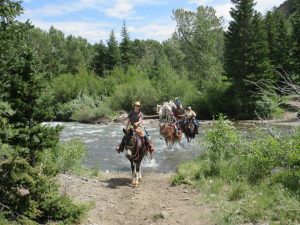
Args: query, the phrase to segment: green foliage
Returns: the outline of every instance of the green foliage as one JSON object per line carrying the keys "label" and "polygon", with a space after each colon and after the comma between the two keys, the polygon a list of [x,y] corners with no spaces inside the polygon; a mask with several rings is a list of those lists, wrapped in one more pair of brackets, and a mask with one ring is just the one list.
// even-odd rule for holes
{"label": "green foliage", "polygon": [[117,85],[114,92],[109,100],[113,110],[121,110],[121,109],[129,111],[132,109],[132,104],[138,100],[142,102],[143,106],[143,112],[148,113],[153,113],[155,107],[158,100],[158,95],[156,89],[152,86],[151,81],[146,78],[144,74],[139,74],[139,71],[132,67],[129,67],[126,75],[132,79],[124,84]]}
{"label": "green foliage", "polygon": [[6,213],[6,218],[12,218],[16,217],[22,220],[22,221],[27,220],[33,224],[33,221],[42,221],[48,219],[61,220],[69,224],[69,223],[78,221],[82,215],[84,207],[80,206],[76,206],[66,197],[61,197],[58,191],[56,184],[46,176],[41,174],[41,167],[33,167],[29,165],[27,161],[21,158],[10,158],[0,164],[1,177],[0,191],[1,203],[9,207],[9,209]]}
{"label": "green foliage", "polygon": [[75,172],[81,169],[82,165],[82,161],[84,160],[86,150],[84,145],[80,140],[74,139],[75,140],[68,141],[64,143],[60,143],[56,148],[50,149],[47,151],[42,155],[42,160],[45,171],[48,168],[52,168],[55,173]]}
{"label": "green foliage", "polygon": [[91,61],[91,65],[90,66],[93,71],[99,76],[103,77],[105,74],[105,70],[107,66],[106,64],[107,48],[103,43],[101,40],[99,43],[94,46],[95,52],[95,53]]}
{"label": "green foliage", "polygon": [[293,7],[293,13],[291,17],[292,25],[292,36],[293,40],[292,55],[292,60],[293,72],[297,75],[297,79],[300,80],[299,78],[300,70],[300,5],[299,1],[295,1]]}
{"label": "green foliage", "polygon": [[133,63],[133,59],[132,48],[129,34],[124,20],[124,23],[122,27],[121,34],[122,40],[120,44],[121,58],[121,64],[124,70],[126,71],[129,68],[127,67]]}
{"label": "green foliage", "polygon": [[281,11],[275,10],[267,12],[265,20],[267,31],[269,50],[269,57],[273,66],[278,70],[281,71],[281,70],[290,71],[290,58],[291,38],[290,25],[289,21],[285,19],[284,15]]}
{"label": "green foliage", "polygon": [[74,100],[67,104],[70,106],[72,114],[70,118],[74,121],[83,122],[89,122],[94,121],[97,119],[110,116],[114,114],[110,107],[109,103],[105,102],[107,101],[102,101],[100,98],[83,95],[82,96],[78,96],[78,98]]}
{"label": "green foliage", "polygon": [[177,27],[174,38],[178,41],[180,48],[184,55],[183,61],[181,63],[185,64],[189,72],[191,78],[197,82],[197,86],[202,89],[206,81],[215,82],[220,80],[223,70],[221,61],[223,52],[223,32],[220,19],[216,16],[216,12],[213,8],[200,6],[198,7],[196,12],[187,11],[183,9],[179,9],[173,12]]}
{"label": "green foliage", "polygon": [[269,96],[266,94],[268,93],[264,94],[256,101],[255,102],[255,111],[259,117],[268,119],[274,116],[280,115],[282,111],[282,109],[280,109],[280,98],[276,96]]}
{"label": "green foliage", "polygon": [[250,139],[235,128],[221,115],[219,120],[215,121],[212,129],[208,131],[205,137],[207,149],[207,152],[197,159],[190,162],[186,162],[180,165],[176,173],[172,178],[171,183],[175,185],[182,184],[186,184],[193,185],[200,188],[204,193],[208,201],[212,201],[219,205],[220,213],[219,223],[232,224],[250,223],[255,223],[267,221],[283,224],[294,224],[300,221],[299,213],[300,197],[299,199],[300,171],[300,160],[299,156],[300,138],[300,133],[299,129],[295,131],[293,135],[285,136],[276,136],[263,132],[252,135]]}
{"label": "green foliage", "polygon": [[155,88],[156,88],[160,96],[159,97],[160,101],[167,101],[176,97],[180,97],[185,105],[188,105],[195,95],[196,97],[198,93],[195,82],[189,80],[188,75],[184,74],[179,75],[175,70],[171,68],[169,64],[165,63],[163,63],[163,64],[159,66],[157,72],[158,76],[154,78],[153,79]]}
{"label": "green foliage", "polygon": [[30,46],[28,42],[32,26],[28,23],[23,23],[15,21],[15,17],[22,11],[20,4],[9,0],[1,2],[0,10],[1,14],[0,33],[0,70],[2,86],[0,91],[1,101],[5,102],[1,107],[3,111],[0,116],[1,126],[0,157],[0,184],[1,214],[0,218],[1,223],[6,220],[15,220],[21,224],[35,224],[39,222],[44,222],[50,219],[59,220],[65,223],[77,222],[81,216],[83,212],[82,206],[77,206],[73,204],[69,198],[61,196],[55,183],[52,178],[43,168],[41,159],[44,152],[57,146],[59,139],[60,127],[53,128],[42,125],[43,121],[53,118],[53,102],[50,95],[42,95],[45,85],[44,79],[47,77],[43,71],[34,50]]}
{"label": "green foliage", "polygon": [[79,72],[83,68],[87,68],[92,56],[93,51],[92,46],[84,39],[80,37],[75,37],[71,35],[65,36],[62,32],[52,27],[47,31],[43,31],[38,28],[35,28],[30,31],[30,36],[29,43],[30,47],[34,49],[38,54],[41,62],[40,69],[50,77],[54,77],[59,75],[62,73],[69,73],[74,74]]}
{"label": "green foliage", "polygon": [[232,8],[231,13],[233,20],[230,24],[226,33],[225,50],[225,70],[227,75],[233,84],[230,93],[233,97],[229,107],[233,109],[230,113],[230,115],[238,116],[238,118],[251,118],[255,117],[254,111],[255,105],[254,103],[257,97],[253,93],[257,92],[257,86],[252,83],[262,79],[274,79],[273,73],[270,73],[269,46],[268,47],[266,28],[261,15],[254,10],[254,0],[243,0],[241,1],[231,1],[235,4],[235,8]]}
{"label": "green foliage", "polygon": [[99,97],[105,94],[105,88],[101,79],[94,75],[90,74],[86,71],[82,71],[75,75],[68,74],[64,74],[59,76],[55,78],[50,81],[50,89],[49,91],[53,93],[55,101],[61,103],[66,103],[71,101],[75,99],[80,95],[97,96]]}
{"label": "green foliage", "polygon": [[107,68],[108,70],[112,70],[115,66],[119,66],[121,61],[121,55],[117,40],[116,39],[114,32],[113,30],[110,34],[109,39],[107,42],[108,49],[107,54],[107,58],[106,62],[107,64]]}
{"label": "green foliage", "polygon": [[208,150],[207,155],[211,163],[210,167],[209,175],[218,175],[220,172],[220,162],[224,160],[230,160],[235,155],[238,150],[239,145],[238,140],[239,142],[239,136],[235,129],[232,125],[224,116],[220,115],[218,122],[214,123],[214,128],[208,132],[206,137]]}
{"label": "green foliage", "polygon": [[237,183],[233,183],[231,186],[231,188],[229,192],[228,193],[228,200],[231,201],[236,201],[242,199],[245,195],[246,190],[247,186],[244,183],[238,182]]}

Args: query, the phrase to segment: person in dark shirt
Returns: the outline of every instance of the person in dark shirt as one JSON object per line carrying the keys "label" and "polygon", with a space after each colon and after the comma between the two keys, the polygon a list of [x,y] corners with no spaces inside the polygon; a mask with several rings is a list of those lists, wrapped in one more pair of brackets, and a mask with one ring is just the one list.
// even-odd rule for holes
{"label": "person in dark shirt", "polygon": [[136,102],[134,105],[134,110],[129,113],[128,116],[126,123],[126,129],[127,131],[130,125],[135,129],[139,127],[142,127],[143,119],[143,113],[141,111],[141,106],[140,102]]}
{"label": "person in dark shirt", "polygon": [[[131,111],[128,115],[128,117],[126,123],[126,131],[131,126],[138,135],[144,138],[145,144],[147,146],[149,151],[152,152],[154,151],[154,147],[152,145],[149,140],[149,136],[147,132],[144,132],[143,125],[143,114],[141,111],[141,104],[138,100],[137,102],[135,102],[133,111]],[[123,140],[116,150],[121,153],[124,149],[124,145]]]}

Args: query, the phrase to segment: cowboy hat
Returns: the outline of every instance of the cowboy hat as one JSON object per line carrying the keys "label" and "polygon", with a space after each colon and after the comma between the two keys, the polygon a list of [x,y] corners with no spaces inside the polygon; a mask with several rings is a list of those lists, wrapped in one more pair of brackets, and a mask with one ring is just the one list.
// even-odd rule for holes
{"label": "cowboy hat", "polygon": [[141,107],[141,105],[140,101],[138,101],[134,103],[134,107],[135,106]]}

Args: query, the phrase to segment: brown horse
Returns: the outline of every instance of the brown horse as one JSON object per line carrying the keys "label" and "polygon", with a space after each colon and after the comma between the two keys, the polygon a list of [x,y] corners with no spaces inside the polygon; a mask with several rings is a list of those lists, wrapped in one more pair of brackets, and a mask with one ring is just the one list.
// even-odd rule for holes
{"label": "brown horse", "polygon": [[139,180],[142,179],[141,172],[141,163],[146,153],[147,155],[147,147],[142,137],[135,132],[131,129],[127,130],[123,129],[124,135],[122,142],[124,144],[124,148],[126,156],[129,160],[131,164],[132,174],[134,178],[132,182],[133,186],[137,187],[139,183]]}
{"label": "brown horse", "polygon": [[172,147],[174,144],[175,143],[180,143],[182,136],[182,132],[180,131],[179,130],[176,134],[176,125],[171,123],[164,123],[159,125],[160,127],[160,134],[164,137],[166,144],[168,147]]}

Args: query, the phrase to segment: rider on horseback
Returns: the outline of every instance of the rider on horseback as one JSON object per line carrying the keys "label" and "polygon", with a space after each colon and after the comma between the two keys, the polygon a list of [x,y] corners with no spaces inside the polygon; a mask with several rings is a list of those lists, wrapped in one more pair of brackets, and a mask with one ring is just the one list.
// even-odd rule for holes
{"label": "rider on horseback", "polygon": [[196,113],[192,110],[193,109],[189,106],[187,111],[186,111],[184,115],[185,121],[184,123],[187,123],[188,121],[192,121],[193,125],[194,123],[195,129],[196,134],[199,134],[198,131],[199,124],[198,123],[196,120]]}
{"label": "rider on horseback", "polygon": [[177,96],[175,99],[175,106],[176,106],[173,110],[174,117],[178,120],[181,119],[181,118],[183,114],[183,110],[181,102],[179,98]]}
{"label": "rider on horseback", "polygon": [[[126,129],[127,131],[129,127],[132,126],[135,132],[140,136],[144,138],[145,144],[150,152],[152,152],[155,150],[150,142],[148,133],[145,130],[145,134],[142,127],[143,123],[143,114],[141,111],[141,104],[138,100],[134,105],[134,110],[129,113],[128,116],[126,123]],[[119,152],[123,152],[124,148],[124,144],[123,139],[121,143],[116,150]]]}
{"label": "rider on horseback", "polygon": [[183,108],[180,100],[177,96],[175,99],[175,106],[176,106],[173,110],[174,119],[175,121],[174,120],[175,131],[176,135],[178,135],[180,130],[181,130],[181,129],[178,123],[179,123],[180,119],[183,117],[184,111],[183,113]]}

